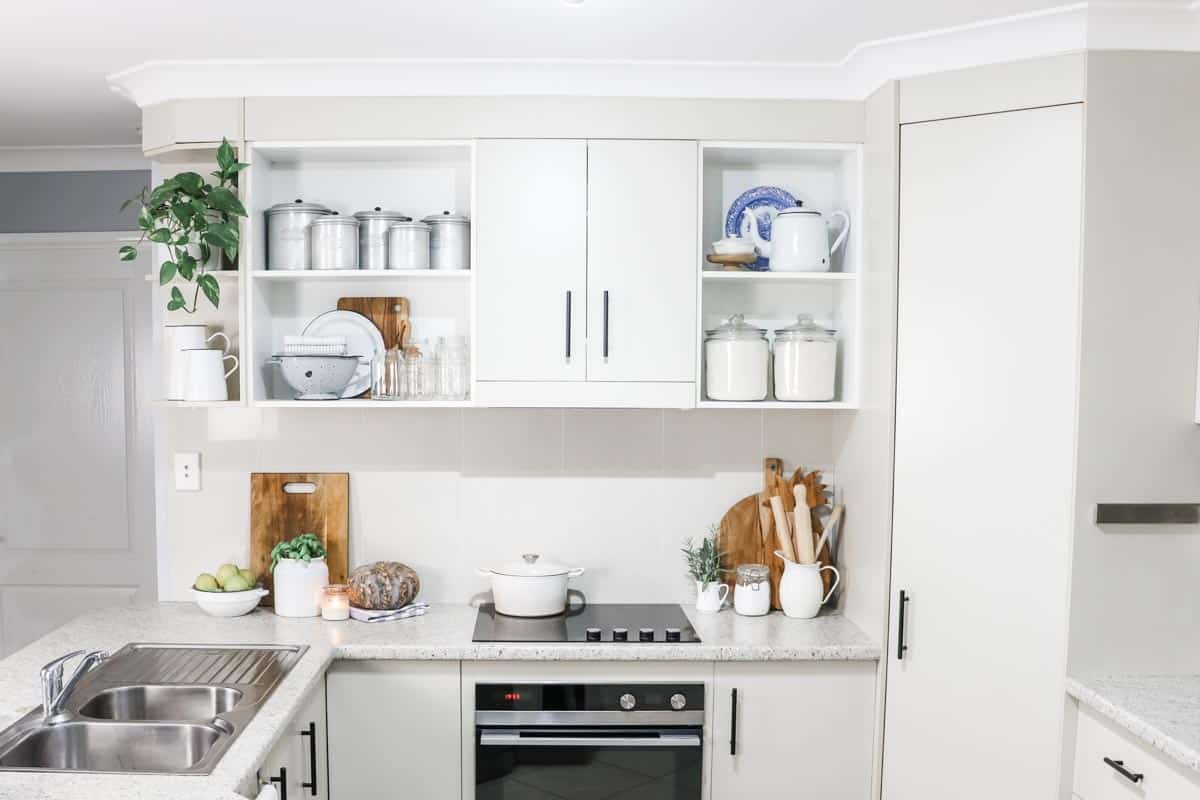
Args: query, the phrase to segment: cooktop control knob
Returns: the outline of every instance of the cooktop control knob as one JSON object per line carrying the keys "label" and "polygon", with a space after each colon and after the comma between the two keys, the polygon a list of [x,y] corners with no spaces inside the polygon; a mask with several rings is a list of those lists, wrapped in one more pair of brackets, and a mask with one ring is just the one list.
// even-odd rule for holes
{"label": "cooktop control knob", "polygon": [[625,693],[620,696],[619,700],[619,704],[622,710],[627,711],[633,710],[636,706],[636,699],[633,694]]}
{"label": "cooktop control knob", "polygon": [[624,642],[628,641],[628,630],[625,628],[613,628],[612,635],[613,641],[617,641]]}
{"label": "cooktop control knob", "polygon": [[653,628],[641,628],[639,631],[639,641],[644,642],[650,642],[654,641],[654,634],[655,632]]}
{"label": "cooktop control knob", "polygon": [[601,629],[596,627],[590,627],[586,629],[586,640],[590,642],[596,642],[601,641]]}
{"label": "cooktop control knob", "polygon": [[680,711],[686,707],[687,701],[686,697],[681,693],[675,693],[670,698],[670,705],[673,710]]}
{"label": "cooktop control knob", "polygon": [[665,635],[666,641],[671,642],[681,642],[681,631],[677,628],[666,628]]}

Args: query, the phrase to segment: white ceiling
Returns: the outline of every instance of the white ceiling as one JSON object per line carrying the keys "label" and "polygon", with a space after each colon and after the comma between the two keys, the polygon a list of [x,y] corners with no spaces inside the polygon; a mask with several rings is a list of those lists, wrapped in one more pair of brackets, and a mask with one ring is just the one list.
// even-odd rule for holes
{"label": "white ceiling", "polygon": [[[1062,7],[1063,0],[591,0],[572,7],[559,0],[338,0],[201,0],[191,3],[138,0],[5,0],[0,32],[0,146],[66,146],[138,143],[139,109],[110,91],[104,76],[149,61],[232,59],[534,59],[719,63],[840,64],[865,44]],[[1142,0],[1146,6],[1165,4]]]}

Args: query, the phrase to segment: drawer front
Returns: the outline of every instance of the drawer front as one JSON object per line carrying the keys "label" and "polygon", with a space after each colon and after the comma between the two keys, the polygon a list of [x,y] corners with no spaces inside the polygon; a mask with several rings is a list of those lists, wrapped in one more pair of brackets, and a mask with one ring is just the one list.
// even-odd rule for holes
{"label": "drawer front", "polygon": [[[1083,800],[1200,800],[1200,776],[1171,761],[1169,756],[1154,750],[1108,720],[1101,717],[1089,709],[1081,707],[1078,717],[1074,785],[1074,795]],[[1134,780],[1121,774],[1117,766],[1140,778]],[[1105,758],[1123,763],[1115,766],[1106,762]]]}

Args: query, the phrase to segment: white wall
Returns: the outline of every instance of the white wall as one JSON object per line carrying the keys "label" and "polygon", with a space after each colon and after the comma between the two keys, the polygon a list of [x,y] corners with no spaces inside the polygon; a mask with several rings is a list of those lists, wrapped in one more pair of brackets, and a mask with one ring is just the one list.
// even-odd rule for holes
{"label": "white wall", "polygon": [[1200,556],[1200,529],[1195,526],[1095,526],[1094,509],[1097,502],[1200,502],[1200,428],[1194,422],[1200,292],[1200,223],[1200,54],[1093,52],[1088,55],[1086,183],[1076,513],[1069,663],[1071,670],[1193,672],[1200,669],[1200,593],[1196,590]]}
{"label": "white wall", "polygon": [[523,410],[498,409],[342,411],[336,410],[162,409],[167,451],[197,450],[202,453],[202,492],[167,492],[162,599],[186,599],[194,576],[227,560],[247,561],[249,546],[249,473],[253,471],[350,471],[350,561],[399,560],[416,568],[422,578],[423,600],[462,603],[486,586],[471,568],[509,560],[536,550],[590,570],[576,584],[594,602],[666,602],[691,600],[678,547],[686,536],[701,536],[733,503],[761,487],[761,461],[765,455],[783,457],[789,467],[830,465],[834,412]]}

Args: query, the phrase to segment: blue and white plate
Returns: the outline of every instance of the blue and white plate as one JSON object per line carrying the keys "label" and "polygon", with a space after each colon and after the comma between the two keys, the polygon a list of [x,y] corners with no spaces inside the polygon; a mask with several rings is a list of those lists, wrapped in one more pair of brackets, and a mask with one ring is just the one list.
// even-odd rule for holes
{"label": "blue and white plate", "polygon": [[[770,209],[776,212],[797,206],[797,201],[790,193],[780,187],[758,186],[745,191],[732,203],[727,213],[725,223],[725,236],[739,236],[744,209],[751,209],[758,221],[758,229],[761,237],[770,241],[773,221],[775,215]],[[767,258],[760,256],[754,263],[747,265],[748,269],[754,271],[767,271],[769,262]]]}

